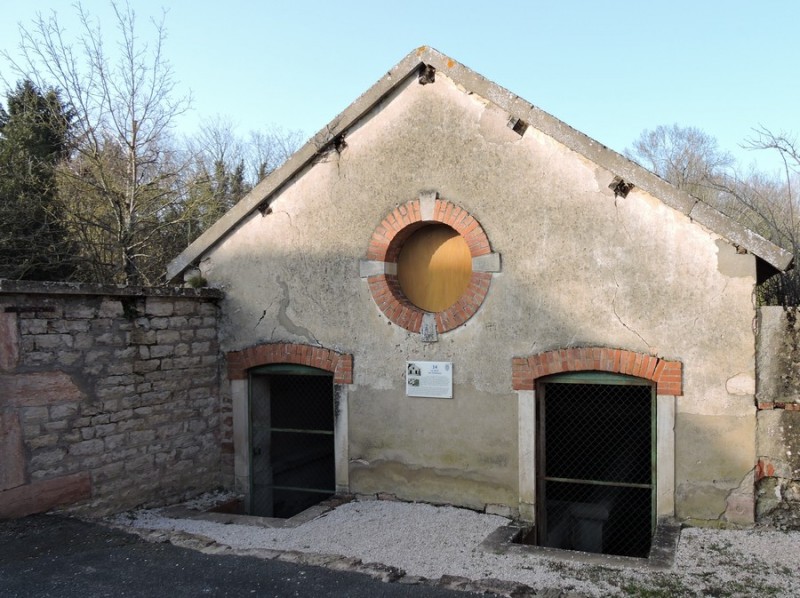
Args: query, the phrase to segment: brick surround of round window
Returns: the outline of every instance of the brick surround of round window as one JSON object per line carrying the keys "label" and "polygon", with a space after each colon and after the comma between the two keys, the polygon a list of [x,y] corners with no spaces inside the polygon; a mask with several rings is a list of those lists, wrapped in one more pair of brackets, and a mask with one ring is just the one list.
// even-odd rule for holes
{"label": "brick surround of round window", "polygon": [[366,276],[372,298],[383,313],[391,322],[411,332],[420,333],[424,317],[430,313],[435,318],[436,332],[442,333],[452,330],[465,323],[478,311],[488,292],[492,276],[491,271],[479,271],[473,266],[469,281],[462,295],[449,308],[437,312],[428,312],[414,305],[403,293],[397,275],[397,262],[404,244],[412,234],[429,225],[444,224],[456,231],[465,240],[472,258],[491,255],[492,251],[488,238],[478,221],[465,210],[447,200],[424,196],[399,206],[386,216],[372,234],[366,256],[367,261],[374,263],[383,263],[382,271]]}

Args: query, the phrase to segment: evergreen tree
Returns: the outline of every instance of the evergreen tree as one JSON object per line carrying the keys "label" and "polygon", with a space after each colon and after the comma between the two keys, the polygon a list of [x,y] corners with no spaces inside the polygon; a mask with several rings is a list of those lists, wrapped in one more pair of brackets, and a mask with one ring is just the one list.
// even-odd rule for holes
{"label": "evergreen tree", "polygon": [[21,82],[7,95],[7,110],[0,107],[0,278],[47,280],[64,280],[74,272],[73,247],[69,240],[57,199],[56,178],[56,167],[68,154],[71,116],[55,90],[40,91],[29,79]]}

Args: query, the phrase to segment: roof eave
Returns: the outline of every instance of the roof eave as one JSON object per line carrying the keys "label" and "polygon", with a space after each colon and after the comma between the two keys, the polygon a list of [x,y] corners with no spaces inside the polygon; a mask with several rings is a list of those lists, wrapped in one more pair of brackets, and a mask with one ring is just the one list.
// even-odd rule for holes
{"label": "roof eave", "polygon": [[781,272],[792,266],[793,255],[779,247],[698,199],[684,192],[635,163],[461,64],[430,47],[422,46],[408,55],[310,140],[281,166],[269,175],[168,265],[167,276],[171,281],[194,264],[213,246],[225,237],[236,225],[266,202],[276,192],[286,185],[337,138],[379,103],[399,85],[419,71],[421,65],[430,65],[464,88],[491,101],[514,117],[520,119],[576,152],[643,190],[733,243],[742,247]]}

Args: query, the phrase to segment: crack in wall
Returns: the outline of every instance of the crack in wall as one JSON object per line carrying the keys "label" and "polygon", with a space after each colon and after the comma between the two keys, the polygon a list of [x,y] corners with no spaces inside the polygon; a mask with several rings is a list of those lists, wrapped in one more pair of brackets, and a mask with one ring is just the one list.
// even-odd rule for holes
{"label": "crack in wall", "polygon": [[614,314],[621,325],[641,340],[647,347],[650,352],[652,352],[652,346],[645,339],[645,338],[623,320],[617,311],[616,304],[617,296],[620,286],[617,280],[615,273],[612,273],[615,284],[615,289],[611,304],[612,304],[612,309]]}

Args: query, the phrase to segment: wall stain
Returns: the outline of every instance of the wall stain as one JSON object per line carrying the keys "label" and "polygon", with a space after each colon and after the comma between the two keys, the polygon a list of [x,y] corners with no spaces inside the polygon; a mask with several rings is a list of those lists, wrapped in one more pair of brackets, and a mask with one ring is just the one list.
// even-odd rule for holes
{"label": "wall stain", "polygon": [[278,276],[277,281],[282,290],[282,296],[280,301],[278,313],[277,317],[279,325],[292,335],[305,339],[312,344],[319,345],[319,342],[312,332],[306,328],[294,323],[287,313],[290,302],[290,295],[287,283]]}

